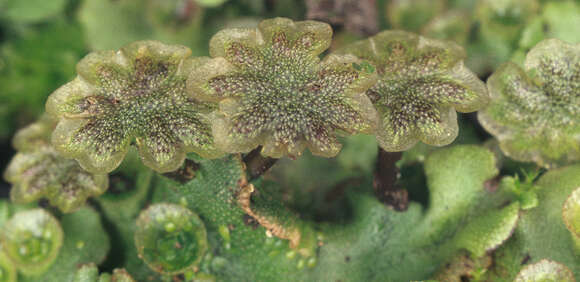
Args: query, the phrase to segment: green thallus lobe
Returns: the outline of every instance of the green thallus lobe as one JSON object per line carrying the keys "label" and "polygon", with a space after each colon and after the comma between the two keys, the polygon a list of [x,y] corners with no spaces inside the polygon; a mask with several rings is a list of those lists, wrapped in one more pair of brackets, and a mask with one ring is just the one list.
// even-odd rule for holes
{"label": "green thallus lobe", "polygon": [[128,45],[117,51],[102,51],[89,54],[77,65],[78,77],[56,91],[49,97],[46,108],[49,113],[59,118],[59,122],[52,136],[52,141],[56,149],[68,157],[74,158],[87,170],[101,173],[110,172],[118,166],[126,154],[130,145],[134,140],[144,164],[159,172],[167,172],[177,169],[182,163],[187,152],[195,152],[205,157],[216,157],[221,154],[214,149],[207,115],[215,106],[200,102],[186,95],[186,77],[195,67],[198,62],[189,57],[191,51],[184,46],[166,45],[156,41],[140,41]]}
{"label": "green thallus lobe", "polygon": [[514,63],[507,63],[501,66],[489,79],[487,85],[493,100],[488,107],[478,113],[479,120],[484,128],[498,139],[502,151],[511,158],[521,161],[532,161],[544,167],[553,167],[566,164],[580,159],[580,44],[569,44],[556,39],[549,39],[539,43],[527,54],[523,69]]}
{"label": "green thallus lobe", "polygon": [[210,40],[210,53],[213,58],[192,73],[188,82],[188,90],[201,100],[220,102],[212,126],[216,145],[227,153],[246,152],[263,145],[261,153],[266,156],[276,158],[284,156],[298,157],[306,147],[315,155],[329,157],[337,155],[341,147],[337,139],[337,133],[350,134],[373,131],[376,120],[376,113],[364,93],[375,81],[375,76],[369,68],[357,67],[358,59],[349,55],[329,55],[321,62],[318,56],[329,47],[332,35],[331,27],[324,23],[312,21],[294,22],[284,17],[261,21],[257,29],[228,29],[220,31]]}
{"label": "green thallus lobe", "polygon": [[488,97],[485,85],[470,71],[464,65],[465,51],[458,44],[425,38],[412,33],[401,31],[385,31],[367,39],[351,44],[338,52],[343,53],[351,53],[371,62],[376,67],[379,79],[366,93],[374,105],[379,115],[379,122],[375,133],[381,148],[389,152],[406,150],[412,147],[418,140],[427,144],[440,146],[449,144],[456,138],[458,131],[456,112],[469,112],[476,111],[487,103]]}
{"label": "green thallus lobe", "polygon": [[19,131],[14,138],[14,147],[19,151],[9,165],[4,175],[7,181],[13,184],[10,194],[12,201],[18,203],[26,203],[38,200],[43,197],[47,198],[51,204],[57,207],[64,212],[71,212],[83,205],[88,197],[101,195],[108,188],[108,177],[103,174],[92,174],[81,168],[75,160],[65,158],[49,145],[50,134],[57,122],[44,115],[39,121]]}
{"label": "green thallus lobe", "polygon": [[[418,140],[435,145],[449,144],[457,135],[456,110],[464,112],[474,111],[486,102],[486,92],[482,84],[462,63],[464,52],[458,45],[428,39],[404,32],[384,32],[372,38],[354,44],[342,53],[353,53],[371,62],[374,66],[349,54],[329,55],[321,62],[318,56],[331,45],[332,29],[326,24],[313,21],[294,22],[284,17],[261,21],[257,30],[241,29],[226,29],[215,35],[210,42],[210,52],[213,58],[188,59],[190,52],[186,47],[165,45],[153,41],[136,42],[117,51],[92,53],[78,64],[79,77],[52,94],[47,104],[47,110],[61,119],[52,137],[56,149],[67,156],[77,159],[83,168],[95,172],[109,172],[119,165],[134,138],[145,164],[160,172],[176,170],[183,161],[187,152],[193,151],[207,157],[218,156],[213,146],[213,137],[218,148],[228,153],[247,152],[261,145],[263,155],[276,158],[284,156],[297,157],[307,148],[316,155],[328,157],[335,156],[341,147],[336,134],[370,133],[375,131],[382,148],[388,151],[401,151],[409,148]],[[212,102],[220,104],[217,110]]]}

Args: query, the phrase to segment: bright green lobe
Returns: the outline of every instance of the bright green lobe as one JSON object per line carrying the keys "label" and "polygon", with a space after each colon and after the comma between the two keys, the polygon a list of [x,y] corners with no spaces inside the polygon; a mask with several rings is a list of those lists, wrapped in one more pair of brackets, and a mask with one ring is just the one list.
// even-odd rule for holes
{"label": "bright green lobe", "polygon": [[143,161],[146,165],[159,172],[167,172],[177,169],[182,163],[187,152],[195,152],[207,157],[215,157],[220,154],[213,147],[213,140],[206,115],[216,106],[199,102],[186,94],[186,76],[194,65],[194,60],[188,58],[191,51],[184,46],[167,45],[154,41],[141,41],[126,46],[117,52],[99,52],[91,53],[78,64],[79,75],[84,80],[74,80],[51,95],[47,103],[47,110],[62,119],[53,134],[53,142],[58,150],[67,156],[77,159],[83,168],[95,172],[109,172],[116,168],[124,158],[129,146],[134,140]]}
{"label": "bright green lobe", "polygon": [[532,161],[546,168],[564,165],[580,159],[580,144],[577,137],[580,132],[580,46],[553,39],[549,39],[538,43],[527,55],[524,69],[512,63],[507,63],[500,67],[488,80],[488,87],[493,98],[492,103],[477,116],[484,127],[500,141],[500,147],[504,153],[510,157],[520,161]]}
{"label": "bright green lobe", "polygon": [[15,146],[19,151],[9,165],[5,173],[5,177],[13,186],[10,192],[11,200],[16,203],[27,203],[39,200],[41,198],[47,198],[51,204],[57,207],[64,212],[73,212],[82,206],[88,197],[100,195],[108,188],[108,179],[106,175],[90,173],[82,169],[76,161],[65,158],[50,146],[49,136],[56,123],[45,116],[37,122],[21,130],[14,138]]}
{"label": "bright green lobe", "polygon": [[403,151],[409,149],[419,141],[431,145],[441,146],[449,144],[457,137],[458,131],[456,111],[465,112],[475,111],[485,105],[488,99],[485,87],[477,77],[463,66],[464,51],[459,45],[425,38],[412,33],[400,31],[385,31],[365,40],[354,43],[342,49],[339,53],[351,53],[371,62],[376,66],[380,80],[366,92],[378,112],[380,119],[376,134],[380,147],[387,151]]}
{"label": "bright green lobe", "polygon": [[[201,99],[220,101],[219,117],[213,124],[213,132],[219,147],[228,152],[246,152],[263,145],[262,154],[278,158],[283,156],[298,157],[306,147],[315,155],[327,157],[335,156],[341,147],[336,137],[338,131],[350,134],[370,131],[374,125],[375,114],[367,99],[361,94],[374,82],[371,72],[355,68],[356,58],[343,56],[330,56],[321,62],[318,55],[328,47],[332,33],[328,25],[314,21],[295,22],[282,18],[262,21],[257,30],[228,29],[216,34],[210,42],[210,52],[214,58],[203,68],[191,74],[188,85],[193,94]],[[263,40],[257,40],[258,34]]]}

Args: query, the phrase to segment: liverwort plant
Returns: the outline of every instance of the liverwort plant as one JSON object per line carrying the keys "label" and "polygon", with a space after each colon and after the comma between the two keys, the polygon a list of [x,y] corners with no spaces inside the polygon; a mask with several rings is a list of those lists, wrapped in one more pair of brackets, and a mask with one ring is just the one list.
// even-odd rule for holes
{"label": "liverwort plant", "polygon": [[94,174],[83,170],[75,160],[65,158],[50,145],[50,135],[56,124],[53,119],[45,115],[38,121],[19,131],[14,138],[14,146],[18,151],[3,175],[7,181],[13,184],[10,194],[12,201],[16,203],[29,203],[44,197],[48,199],[52,205],[57,207],[64,212],[72,212],[83,205],[88,197],[101,195],[107,189],[109,180],[107,174]]}
{"label": "liverwort plant", "polygon": [[419,141],[430,145],[441,146],[451,143],[458,135],[457,112],[473,112],[485,105],[489,98],[484,84],[470,71],[464,66],[463,61],[466,55],[462,47],[454,43],[430,39],[412,33],[401,31],[385,31],[367,39],[353,43],[338,52],[353,54],[371,62],[376,68],[379,78],[378,82],[367,91],[367,95],[377,110],[379,117],[375,133],[380,148],[379,153],[378,176],[375,182],[377,194],[384,202],[401,210],[407,209],[407,192],[396,187],[397,171],[395,164],[401,157],[400,153],[388,154],[410,149]]}
{"label": "liverwort plant", "polygon": [[377,141],[382,149],[393,152],[407,150],[420,141],[432,145],[440,146],[449,144],[457,137],[458,131],[456,112],[473,112],[484,106],[489,99],[484,84],[470,71],[464,66],[463,61],[466,55],[462,47],[453,43],[429,39],[412,33],[400,31],[385,31],[365,40],[353,43],[340,52],[354,54],[375,64],[379,78],[378,82],[366,92],[379,114],[379,124],[376,130]]}
{"label": "liverwort plant", "polygon": [[219,152],[214,149],[207,113],[215,106],[200,102],[188,96],[185,89],[187,75],[195,69],[196,60],[189,58],[190,50],[183,46],[173,46],[151,41],[143,41],[131,44],[118,51],[102,51],[89,54],[77,66],[78,78],[60,88],[49,97],[46,107],[48,113],[57,117],[59,122],[52,136],[52,142],[56,150],[68,157],[75,158],[84,169],[98,173],[110,172],[119,166],[133,141],[135,142],[144,164],[159,172],[168,172],[176,169],[184,162],[186,152],[195,152],[206,157],[218,156]]}
{"label": "liverwort plant", "polygon": [[523,68],[511,62],[502,65],[489,79],[487,84],[492,98],[490,105],[478,114],[479,121],[486,129],[498,139],[501,150],[511,158],[522,161],[532,161],[543,167],[549,167],[560,166],[580,160],[580,44],[569,44],[556,39],[551,39],[540,42],[528,53]]}
{"label": "liverwort plant", "polygon": [[221,31],[210,40],[210,54],[214,57],[192,72],[188,81],[188,89],[194,97],[210,102],[219,102],[219,109],[216,113],[212,125],[216,146],[229,153],[246,152],[262,145],[261,155],[277,158],[285,156],[298,157],[306,147],[315,155],[329,157],[337,155],[342,145],[337,141],[337,132],[345,134],[370,133],[374,130],[376,113],[364,92],[377,81],[372,70],[357,68],[358,59],[350,55],[329,55],[321,62],[318,56],[328,48],[331,42],[332,30],[328,24],[312,21],[294,22],[288,19],[278,18],[261,21],[257,30],[245,29],[227,29]]}
{"label": "liverwort plant", "polygon": [[[566,280],[580,279],[579,213],[580,209],[580,164],[580,146],[579,46],[554,39],[543,41],[529,52],[523,69],[512,62],[498,69],[485,84],[463,64],[467,53],[459,44],[399,30],[383,31],[371,37],[336,47],[332,41],[333,31],[327,23],[274,18],[258,22],[256,28],[225,28],[209,40],[209,57],[192,57],[189,47],[152,41],[138,41],[114,51],[94,51],[79,62],[75,79],[51,93],[46,104],[47,114],[15,135],[16,154],[4,175],[12,186],[10,203],[0,200],[0,281],[384,281],[511,281]],[[198,0],[174,1],[149,0],[153,29],[169,29],[190,23],[201,30],[204,18],[195,18]],[[395,26],[422,29],[445,11],[444,1],[392,1],[389,17]],[[478,119],[499,142],[451,145],[459,133],[458,114],[484,109]],[[509,12],[501,18],[515,35],[531,15],[512,15],[524,1],[513,0],[504,9],[499,1],[479,1]],[[462,122],[462,134],[477,135],[471,120]],[[462,21],[460,16],[440,26],[443,32]],[[87,1],[86,12],[106,2]],[[418,17],[414,17],[410,2],[421,4]],[[483,31],[496,29],[491,22],[481,21]],[[422,150],[418,143],[447,148]],[[534,161],[545,169],[522,164],[517,161]],[[467,40],[467,28],[459,30],[461,41]],[[133,12],[130,0],[121,14]],[[208,7],[224,1],[200,1]],[[484,133],[470,138],[482,143]],[[179,11],[185,22],[171,16]],[[332,1],[338,6],[350,1]],[[525,178],[512,174],[521,170]]]}

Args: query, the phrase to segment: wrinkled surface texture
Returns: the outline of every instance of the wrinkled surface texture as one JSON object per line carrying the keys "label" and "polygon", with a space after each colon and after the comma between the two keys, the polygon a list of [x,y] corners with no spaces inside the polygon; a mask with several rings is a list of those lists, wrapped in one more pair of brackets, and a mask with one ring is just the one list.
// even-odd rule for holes
{"label": "wrinkled surface texture", "polygon": [[327,157],[336,155],[341,147],[336,138],[336,130],[348,133],[370,132],[375,123],[375,111],[363,92],[374,83],[374,77],[369,73],[355,68],[353,56],[330,56],[321,62],[318,56],[330,45],[332,31],[329,25],[313,21],[293,22],[288,19],[277,18],[260,22],[258,30],[234,29],[224,30],[215,35],[210,42],[210,52],[214,59],[208,60],[206,64],[192,73],[188,82],[189,90],[200,99],[220,102],[220,110],[213,125],[216,145],[228,152],[246,152],[260,145],[264,146],[261,154],[274,157],[290,156],[295,158],[307,147],[313,154]]}
{"label": "wrinkled surface texture", "polygon": [[208,157],[215,153],[212,146],[210,127],[203,113],[211,109],[210,105],[199,103],[186,95],[185,84],[186,76],[194,65],[194,60],[188,58],[191,51],[186,47],[175,45],[167,45],[154,41],[141,41],[129,45],[118,51],[102,51],[89,54],[77,65],[78,77],[52,94],[47,103],[47,111],[61,119],[52,136],[53,146],[66,156],[76,158],[84,169],[95,172],[109,172],[116,168],[123,159],[131,142],[135,141],[143,161],[148,166],[159,172],[175,170],[183,162],[186,152],[194,151]]}
{"label": "wrinkled surface texture", "polygon": [[456,112],[472,112],[482,107],[488,100],[487,92],[483,83],[470,71],[464,66],[462,61],[465,56],[464,50],[459,45],[425,38],[411,33],[400,31],[385,31],[368,39],[354,43],[340,52],[352,53],[373,63],[377,68],[379,82],[366,92],[379,113],[379,125],[376,132],[377,139],[381,147],[387,151],[403,151],[409,149],[418,141],[433,145],[447,145],[457,137],[458,131]]}
{"label": "wrinkled surface texture", "polygon": [[551,167],[573,162],[580,159],[580,44],[569,44],[556,39],[549,39],[538,44],[527,55],[524,69],[512,63],[507,63],[500,67],[488,80],[488,87],[493,100],[491,104],[483,111],[479,113],[479,119],[483,126],[499,140],[502,151],[512,158],[522,161],[533,161],[544,167]]}

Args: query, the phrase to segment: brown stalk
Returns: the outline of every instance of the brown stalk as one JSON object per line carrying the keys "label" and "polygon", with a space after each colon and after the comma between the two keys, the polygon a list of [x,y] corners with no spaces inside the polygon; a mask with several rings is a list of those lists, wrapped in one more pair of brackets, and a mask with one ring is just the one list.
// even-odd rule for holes
{"label": "brown stalk", "polygon": [[376,170],[373,185],[377,198],[386,205],[397,211],[403,211],[407,210],[409,203],[407,190],[400,187],[398,183],[399,175],[399,170],[396,164],[402,157],[402,152],[388,152],[379,147],[377,167]]}

